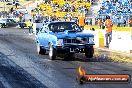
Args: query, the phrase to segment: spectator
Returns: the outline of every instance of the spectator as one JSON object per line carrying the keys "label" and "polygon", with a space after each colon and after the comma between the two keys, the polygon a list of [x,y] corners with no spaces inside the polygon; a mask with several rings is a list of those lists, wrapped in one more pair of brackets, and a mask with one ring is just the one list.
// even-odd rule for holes
{"label": "spectator", "polygon": [[103,25],[102,20],[103,19],[98,19],[98,26],[99,24],[101,30],[102,27],[102,23]]}
{"label": "spectator", "polygon": [[56,21],[57,19],[58,18],[54,15],[52,18],[52,21]]}
{"label": "spectator", "polygon": [[83,29],[84,29],[85,23],[85,18],[82,16],[80,16],[79,19],[79,26]]}
{"label": "spectator", "polygon": [[92,19],[90,19],[90,25],[92,25]]}
{"label": "spectator", "polygon": [[123,26],[124,24],[124,28],[126,25],[126,21],[127,20],[123,19],[124,21]]}
{"label": "spectator", "polygon": [[29,35],[33,34],[32,33],[32,23],[30,18],[27,23],[27,25],[29,28]]}
{"label": "spectator", "polygon": [[108,48],[110,43],[112,39],[112,30],[113,24],[111,18],[110,20],[110,16],[106,16],[105,26],[106,30],[106,35],[105,33],[106,41],[106,47]]}
{"label": "spectator", "polygon": [[103,18],[102,23],[102,29],[105,29],[105,23],[104,25],[105,20]]}
{"label": "spectator", "polygon": [[132,27],[132,19],[130,19],[129,22],[129,26]]}

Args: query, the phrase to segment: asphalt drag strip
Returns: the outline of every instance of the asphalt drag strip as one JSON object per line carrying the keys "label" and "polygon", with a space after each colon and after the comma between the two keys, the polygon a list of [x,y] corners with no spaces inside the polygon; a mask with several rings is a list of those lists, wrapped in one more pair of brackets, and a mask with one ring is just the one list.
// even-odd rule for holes
{"label": "asphalt drag strip", "polygon": [[47,87],[33,77],[20,67],[11,61],[10,61],[8,57],[0,52],[0,88],[47,88]]}
{"label": "asphalt drag strip", "polygon": [[[34,82],[40,82],[44,85],[49,88],[131,88],[132,84],[132,82],[129,84],[89,84],[79,85],[76,80],[76,78],[75,71],[76,73],[78,67],[81,66],[89,73],[87,74],[117,74],[122,73],[127,74],[125,73],[132,75],[131,69],[132,71],[132,65],[130,64],[122,63],[118,63],[111,60],[107,56],[108,53],[109,55],[109,52],[100,52],[102,53],[96,56],[95,56],[89,60],[85,60],[85,56],[83,55],[76,55],[76,57],[80,58],[73,61],[69,60],[70,61],[65,61],[61,58],[59,57],[58,56],[56,60],[49,60],[48,55],[38,55],[36,52],[36,47],[34,39],[34,35],[28,35],[28,34],[27,30],[23,29],[24,30],[16,29],[2,29],[0,33],[0,47],[1,57],[2,55],[6,58],[4,59],[9,59],[8,62],[6,62],[12,65],[12,67],[10,68],[14,69],[9,71],[10,73],[14,70],[16,73],[20,71],[20,73],[26,72],[24,73],[24,78],[21,80],[26,80],[26,82],[28,78],[30,85],[35,85],[39,88],[41,88],[40,84],[33,84],[35,83],[31,81],[33,76],[33,78],[38,79]],[[16,78],[12,77],[13,78],[9,77],[13,80],[11,81],[6,81],[6,84],[8,84],[12,86],[10,82],[15,82]],[[6,75],[1,74],[1,78],[2,77],[5,79],[3,80],[7,80],[8,77],[3,77]],[[18,84],[16,83],[13,84],[16,85],[21,86],[21,85],[20,81]],[[30,76],[26,77],[25,76],[25,75],[29,73]],[[7,65],[5,69],[5,67],[1,67],[6,70],[7,69]],[[1,61],[7,61],[7,60],[2,59]],[[22,72],[18,67],[22,68]],[[15,75],[11,75],[9,76],[13,76]],[[27,85],[25,84],[23,83],[23,85]],[[8,71],[7,74],[9,74]],[[23,88],[26,88],[24,87],[22,86]],[[17,87],[20,88],[22,87]],[[24,72],[23,70],[24,68]],[[31,80],[30,78],[31,76]]]}

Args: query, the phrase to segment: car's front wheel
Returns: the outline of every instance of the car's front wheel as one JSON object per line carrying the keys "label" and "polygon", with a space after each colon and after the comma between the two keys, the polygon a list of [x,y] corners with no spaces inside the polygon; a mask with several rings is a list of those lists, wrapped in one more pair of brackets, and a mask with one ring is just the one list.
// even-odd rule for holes
{"label": "car's front wheel", "polygon": [[88,58],[92,58],[94,53],[94,48],[92,47],[90,48],[85,48],[85,56]]}
{"label": "car's front wheel", "polygon": [[46,50],[41,47],[43,46],[40,46],[37,42],[37,53],[40,54],[45,54],[46,52]]}
{"label": "car's front wheel", "polygon": [[52,46],[54,45],[49,44],[49,59],[53,60],[56,59],[56,49]]}

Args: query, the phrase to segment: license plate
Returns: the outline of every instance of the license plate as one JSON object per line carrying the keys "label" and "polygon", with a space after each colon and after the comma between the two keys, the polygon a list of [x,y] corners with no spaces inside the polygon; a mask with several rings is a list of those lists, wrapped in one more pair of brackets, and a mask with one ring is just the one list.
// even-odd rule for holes
{"label": "license plate", "polygon": [[75,52],[73,48],[70,48],[70,52]]}

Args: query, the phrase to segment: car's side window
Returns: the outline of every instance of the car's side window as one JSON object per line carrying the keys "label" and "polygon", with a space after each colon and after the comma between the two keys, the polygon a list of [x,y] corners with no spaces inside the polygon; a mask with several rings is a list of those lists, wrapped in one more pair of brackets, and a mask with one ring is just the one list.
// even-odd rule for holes
{"label": "car's side window", "polygon": [[49,31],[54,31],[58,29],[58,26],[54,25],[49,25]]}
{"label": "car's side window", "polygon": [[46,32],[43,27],[40,31],[42,33],[46,33]]}
{"label": "car's side window", "polygon": [[75,25],[77,24],[72,24],[72,29],[77,31],[78,29],[79,31],[79,26]]}
{"label": "car's side window", "polygon": [[48,31],[48,27],[44,26],[40,31],[43,33],[47,33]]}
{"label": "car's side window", "polygon": [[60,29],[60,25],[56,24],[57,25],[51,24],[49,26],[49,30],[53,32],[58,32]]}
{"label": "car's side window", "polygon": [[50,25],[50,31],[53,31],[55,27],[52,25]]}

